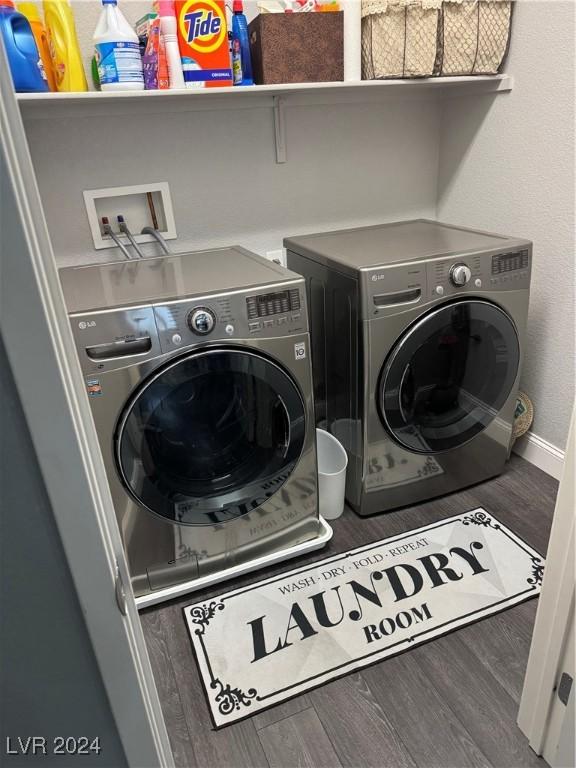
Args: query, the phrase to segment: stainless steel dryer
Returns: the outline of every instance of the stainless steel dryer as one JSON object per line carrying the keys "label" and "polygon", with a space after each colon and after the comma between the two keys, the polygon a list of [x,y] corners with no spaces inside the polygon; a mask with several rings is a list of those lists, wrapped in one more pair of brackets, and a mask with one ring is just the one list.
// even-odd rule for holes
{"label": "stainless steel dryer", "polygon": [[319,534],[315,438],[307,313],[303,278],[239,247],[62,270],[60,276],[131,573],[136,596],[171,596],[173,587],[313,539]]}
{"label": "stainless steel dryer", "polygon": [[306,277],[311,320],[312,352],[317,416],[344,444],[348,453],[347,500],[360,515],[368,515],[432,498],[495,476],[502,471],[509,452],[529,298],[531,242],[422,220],[417,220],[285,239],[289,267]]}

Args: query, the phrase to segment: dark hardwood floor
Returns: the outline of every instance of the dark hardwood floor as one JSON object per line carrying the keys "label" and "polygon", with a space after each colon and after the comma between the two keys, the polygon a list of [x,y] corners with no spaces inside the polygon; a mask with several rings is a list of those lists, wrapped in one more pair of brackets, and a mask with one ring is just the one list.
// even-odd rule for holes
{"label": "dark hardwood floor", "polygon": [[517,768],[546,765],[529,748],[526,739],[515,724],[537,604],[532,600],[338,680],[219,731],[213,730],[181,609],[193,602],[283,571],[480,506],[487,509],[544,555],[547,546],[557,488],[555,480],[514,455],[503,476],[459,493],[399,511],[362,520],[349,510],[334,524],[334,536],[328,547],[307,558],[301,558],[223,585],[218,589],[206,590],[142,612],[142,621],[177,766],[206,768],[309,767],[458,768],[487,766]]}

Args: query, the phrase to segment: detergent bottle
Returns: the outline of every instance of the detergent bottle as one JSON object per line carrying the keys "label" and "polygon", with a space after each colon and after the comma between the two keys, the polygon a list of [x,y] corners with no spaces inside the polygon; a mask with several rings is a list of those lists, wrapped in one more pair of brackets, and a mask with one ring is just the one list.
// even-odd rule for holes
{"label": "detergent bottle", "polygon": [[12,76],[15,90],[19,92],[40,92],[49,91],[39,52],[31,27],[25,16],[16,10],[11,0],[0,0],[0,32],[2,36]]}
{"label": "detergent bottle", "polygon": [[176,12],[173,0],[159,0],[158,6],[161,34],[163,38],[169,74],[170,89],[181,89],[185,87],[185,81],[179,51]]}
{"label": "detergent bottle", "polygon": [[82,62],[72,10],[67,0],[44,0],[44,8],[45,24],[48,34],[51,55],[55,76],[57,90],[63,92],[75,92],[88,90],[87,82]]}
{"label": "detergent bottle", "polygon": [[96,51],[101,91],[144,90],[143,69],[138,36],[127,21],[117,6],[117,0],[102,0],[102,12],[93,37]]}
{"label": "detergent bottle", "polygon": [[23,2],[18,4],[18,9],[28,20],[34,36],[42,63],[50,91],[56,91],[56,84],[54,72],[51,59],[48,37],[42,21],[41,20],[38,7],[35,2]]}
{"label": "detergent bottle", "polygon": [[252,74],[251,56],[247,21],[243,11],[243,5],[242,0],[234,0],[233,5],[232,32],[232,63],[233,79],[234,85],[254,85]]}

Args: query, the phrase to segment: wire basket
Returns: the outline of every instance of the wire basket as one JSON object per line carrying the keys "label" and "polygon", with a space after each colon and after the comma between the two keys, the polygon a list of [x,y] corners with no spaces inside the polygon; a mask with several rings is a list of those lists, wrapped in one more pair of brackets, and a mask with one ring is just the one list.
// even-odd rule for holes
{"label": "wire basket", "polygon": [[438,53],[435,70],[439,76],[448,76],[494,74],[499,72],[507,54],[510,40],[512,9],[512,0],[453,0],[443,2],[439,26]]}
{"label": "wire basket", "polygon": [[437,44],[439,27],[441,0],[362,0],[362,28],[361,39],[362,73],[363,79],[407,78],[424,77],[433,75],[437,56]]}

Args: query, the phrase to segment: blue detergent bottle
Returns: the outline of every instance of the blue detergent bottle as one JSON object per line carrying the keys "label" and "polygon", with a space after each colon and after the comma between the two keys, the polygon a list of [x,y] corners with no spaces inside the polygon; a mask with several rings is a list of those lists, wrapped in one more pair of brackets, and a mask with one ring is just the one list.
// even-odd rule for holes
{"label": "blue detergent bottle", "polygon": [[233,5],[232,32],[232,63],[233,81],[234,85],[244,85],[242,86],[254,85],[252,70],[250,51],[248,28],[246,17],[243,12],[243,5],[242,0],[234,0]]}
{"label": "blue detergent bottle", "polygon": [[25,16],[16,10],[11,0],[0,0],[0,32],[2,36],[13,80],[15,91],[20,92],[45,92],[49,90],[41,59],[31,27]]}

